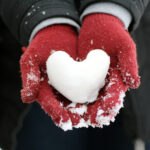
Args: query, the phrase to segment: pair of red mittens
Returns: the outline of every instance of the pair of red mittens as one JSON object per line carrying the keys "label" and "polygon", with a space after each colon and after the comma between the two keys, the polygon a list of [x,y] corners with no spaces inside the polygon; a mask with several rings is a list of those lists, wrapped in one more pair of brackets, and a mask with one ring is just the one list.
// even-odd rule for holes
{"label": "pair of red mittens", "polygon": [[[136,46],[129,33],[124,28],[124,26],[121,21],[117,18],[111,15],[105,14],[94,14],[87,16],[84,20],[80,31],[79,38],[72,26],[66,25],[56,25],[50,26],[41,30],[34,38],[22,56],[20,61],[23,84],[23,88],[21,92],[22,101],[26,103],[30,103],[36,100],[47,114],[52,117],[53,121],[60,127],[66,130],[72,129],[72,127],[88,127],[89,125],[102,127],[104,125],[108,125],[112,121],[123,105],[123,98],[127,89],[129,88],[136,88],[140,85],[140,80],[138,74],[138,67],[136,57]],[[52,54],[53,50],[57,51],[61,50],[69,54],[75,61],[77,57],[82,60],[84,60],[88,53],[94,49],[101,49],[105,51],[110,57],[111,61],[109,72],[106,79],[106,83],[103,89],[99,93],[99,95],[96,101],[90,104],[75,104],[71,102],[65,98],[57,91],[52,88],[48,83],[48,79],[46,71],[46,64],[47,58]],[[77,110],[82,110],[79,114]]]}

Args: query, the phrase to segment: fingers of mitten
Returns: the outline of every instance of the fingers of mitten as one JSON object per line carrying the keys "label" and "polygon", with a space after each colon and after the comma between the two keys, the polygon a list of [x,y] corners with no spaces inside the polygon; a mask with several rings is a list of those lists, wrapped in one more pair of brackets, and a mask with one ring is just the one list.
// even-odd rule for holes
{"label": "fingers of mitten", "polygon": [[80,116],[79,114],[70,112],[69,110],[68,113],[70,117],[72,124],[73,127],[77,126],[80,122],[81,117]]}
{"label": "fingers of mitten", "polygon": [[72,103],[70,104],[66,107],[66,108],[68,112],[72,122],[73,126],[79,128],[77,127],[81,127],[84,123],[84,119],[83,119],[85,114],[87,113],[87,105],[85,104],[78,104]]}
{"label": "fingers of mitten", "polygon": [[101,127],[104,125],[109,125],[111,120],[112,122],[114,119],[114,118],[119,111],[122,106],[123,108],[123,99],[125,95],[126,89],[127,91],[128,86],[127,86],[123,83],[118,70],[111,70],[110,68],[109,72],[110,74],[108,78],[107,79],[106,84],[103,91],[100,92],[98,99],[95,103],[90,105],[88,108],[88,115],[89,113],[91,123]]}
{"label": "fingers of mitten", "polygon": [[39,88],[40,82],[40,72],[39,67],[35,59],[35,57],[33,57],[33,56],[26,53],[22,55],[20,62],[21,72],[22,76],[23,88],[21,91],[21,95],[23,103],[24,102],[29,103],[33,101],[34,101],[35,98],[37,94]]}
{"label": "fingers of mitten", "polygon": [[138,74],[138,68],[136,52],[136,46],[132,39],[130,37],[129,40],[122,42],[124,43],[121,50],[118,53],[119,66],[118,66],[121,72],[122,78],[123,76],[123,81],[131,88],[137,88],[140,84],[140,78]]}
{"label": "fingers of mitten", "polygon": [[106,112],[109,110],[112,110],[117,104],[121,104],[123,102],[123,98],[125,95],[126,90],[127,92],[128,86],[124,84],[121,77],[120,76],[120,71],[119,71],[116,69],[110,69],[109,72],[109,77],[107,79],[106,84],[104,88],[104,92],[101,94],[100,95],[100,99],[102,100],[101,104],[101,108]]}
{"label": "fingers of mitten", "polygon": [[78,43],[78,55],[81,59],[85,58],[87,54],[90,50],[97,49],[102,49],[106,51],[111,57],[113,53],[114,55],[114,48],[116,43],[118,43],[119,38],[118,34],[122,33],[122,28],[124,32],[124,26],[120,20],[116,17],[108,14],[99,13],[97,14],[93,14],[86,16],[84,20],[80,31]]}
{"label": "fingers of mitten", "polygon": [[72,27],[68,25],[54,25],[43,29],[36,35],[32,42],[32,47],[39,50],[39,55],[43,57],[44,62],[44,64],[50,54],[53,52],[58,51],[64,51],[69,54],[69,55],[75,59],[76,57],[77,39],[77,34],[73,27]]}
{"label": "fingers of mitten", "polygon": [[[46,113],[50,116],[51,116],[54,122],[60,127],[65,130],[67,130],[72,129],[72,125],[71,121],[67,112],[63,107],[63,104],[58,100],[56,98],[51,88],[46,79],[42,82],[44,83],[41,83],[41,87],[38,95],[37,101],[41,106]],[[64,126],[67,125],[67,127]]]}

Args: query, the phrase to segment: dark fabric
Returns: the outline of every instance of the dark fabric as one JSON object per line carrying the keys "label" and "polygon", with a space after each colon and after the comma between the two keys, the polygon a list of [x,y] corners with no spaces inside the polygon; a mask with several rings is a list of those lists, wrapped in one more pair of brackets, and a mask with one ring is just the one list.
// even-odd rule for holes
{"label": "dark fabric", "polygon": [[[137,27],[141,17],[143,14],[144,10],[147,5],[149,1],[150,0],[79,0],[48,0],[0,0],[0,14],[5,23],[16,38],[22,45],[27,46],[30,35],[35,26],[45,19],[55,17],[66,17],[75,20],[78,24],[79,22],[78,12],[76,6],[80,8],[80,13],[89,5],[93,3],[98,2],[107,1],[116,3],[121,5],[126,8],[132,13],[133,17],[133,21],[130,27],[131,31]],[[42,12],[44,11],[46,12],[43,16]]]}
{"label": "dark fabric", "polygon": [[22,103],[21,101],[20,94],[21,83],[19,69],[19,64],[18,62],[20,58],[21,53],[20,46],[15,40],[8,30],[0,20],[0,63],[1,67],[0,76],[1,81],[0,79],[1,84],[0,89],[0,147],[4,148],[4,150],[10,150],[10,146],[11,147],[14,145],[15,141],[16,133],[21,123],[21,120],[26,110],[27,112],[27,105]]}
{"label": "dark fabric", "polygon": [[128,9],[131,13],[133,17],[132,23],[131,24],[129,28],[130,32],[131,31],[137,28],[137,27],[142,16],[147,5],[150,0],[79,0],[81,1],[81,5],[80,12],[81,14],[85,8],[91,4],[98,2],[111,2],[116,3]]}
{"label": "dark fabric", "polygon": [[141,20],[140,23],[139,27],[137,29],[132,35],[135,41],[137,46],[137,50],[139,66],[139,73],[141,77],[141,85],[138,89],[129,91],[126,97],[125,105],[124,110],[124,121],[126,132],[132,139],[135,138],[139,137],[146,141],[150,141],[150,4],[149,4],[144,15]]}
{"label": "dark fabric", "polygon": [[30,111],[26,117],[25,117],[22,128],[17,137],[18,141],[17,146],[15,150],[133,150],[133,145],[132,141],[129,141],[125,135],[123,129],[122,121],[121,118],[121,114],[117,116],[116,121],[109,126],[102,129],[98,128],[88,128],[74,129],[73,131],[69,131],[65,132],[56,126],[55,125],[51,119],[45,113],[40,107],[37,103],[33,103]]}
{"label": "dark fabric", "polygon": [[10,0],[0,0],[0,14],[5,23],[16,38],[21,44],[25,46],[28,45],[28,41],[31,33],[35,26],[45,19],[56,17],[65,17],[70,18],[74,20],[79,23],[78,11],[76,9],[75,5],[74,0]]}

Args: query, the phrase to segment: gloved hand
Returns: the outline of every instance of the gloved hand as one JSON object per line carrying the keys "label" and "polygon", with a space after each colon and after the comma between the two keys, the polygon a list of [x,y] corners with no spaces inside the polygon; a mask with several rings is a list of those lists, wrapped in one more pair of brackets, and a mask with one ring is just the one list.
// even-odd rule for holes
{"label": "gloved hand", "polygon": [[54,49],[55,51],[59,50],[67,52],[72,58],[76,59],[77,37],[77,35],[75,31],[72,27],[65,25],[54,25],[49,27],[45,28],[38,33],[27,48],[22,56],[20,61],[21,69],[23,84],[23,88],[21,92],[22,101],[26,103],[30,103],[36,100],[41,106],[48,115],[50,115],[55,123],[62,128],[64,128],[64,123],[68,123],[69,127],[67,128],[71,128],[72,124],[70,116],[74,116],[62,105],[69,104],[69,102],[64,100],[62,102],[62,99],[66,99],[57,93],[48,83],[48,78],[46,72],[46,61],[53,51]]}
{"label": "gloved hand", "polygon": [[119,111],[123,104],[123,100],[124,94],[128,88],[128,87],[133,88],[137,88],[140,83],[140,79],[138,75],[138,67],[136,57],[136,46],[129,33],[125,29],[123,23],[117,18],[111,15],[100,13],[102,14],[93,14],[86,16],[83,22],[80,32],[78,44],[78,55],[79,59],[83,60],[91,50],[96,49],[101,49],[105,51],[111,58],[111,62],[108,77],[107,75],[105,87],[100,92],[97,101],[93,103],[88,105],[87,113],[85,116],[85,120],[89,122],[94,126],[98,126],[109,125],[110,121],[114,121],[114,118]]}

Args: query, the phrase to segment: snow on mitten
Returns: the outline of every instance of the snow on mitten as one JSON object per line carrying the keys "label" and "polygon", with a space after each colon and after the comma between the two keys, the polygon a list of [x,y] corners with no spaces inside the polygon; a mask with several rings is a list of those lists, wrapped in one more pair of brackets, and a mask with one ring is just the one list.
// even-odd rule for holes
{"label": "snow on mitten", "polygon": [[107,14],[100,13],[98,14],[93,14],[86,16],[83,22],[80,32],[78,44],[78,55],[79,59],[83,60],[91,50],[96,49],[101,49],[105,51],[110,57],[111,61],[110,65],[109,72],[106,79],[106,83],[102,91],[101,90],[97,99],[94,103],[88,104],[88,108],[84,118],[86,122],[90,125],[95,127],[96,126],[102,127],[104,125],[109,125],[110,121],[114,121],[114,118],[119,111],[123,104],[123,98],[128,87],[133,88],[137,88],[140,84],[140,79],[138,75],[138,68],[136,56],[136,46],[129,33],[125,29],[123,23],[119,19],[114,16]]}
{"label": "snow on mitten", "polygon": [[[76,124],[71,121],[73,114],[68,110],[64,107],[70,103],[48,84],[48,79],[46,71],[46,63],[47,59],[54,51],[58,51],[59,50],[64,51],[69,54],[72,58],[76,59],[76,54],[77,36],[75,30],[71,27],[67,25],[54,25],[49,27],[48,27],[41,30],[35,37],[27,48],[22,56],[20,61],[21,69],[23,84],[23,88],[21,92],[22,101],[26,103],[30,103],[36,100],[41,106],[46,113],[51,116],[53,120],[57,125],[65,130],[72,129],[72,124]],[[75,115],[79,118],[78,114],[74,114]]]}

